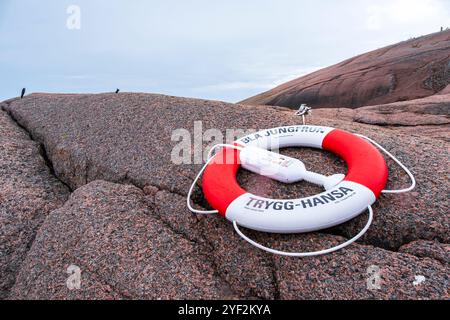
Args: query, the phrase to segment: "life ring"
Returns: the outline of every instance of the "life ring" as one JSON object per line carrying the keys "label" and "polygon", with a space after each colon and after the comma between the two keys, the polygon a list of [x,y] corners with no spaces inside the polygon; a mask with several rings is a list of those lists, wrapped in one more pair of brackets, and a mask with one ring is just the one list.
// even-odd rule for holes
{"label": "life ring", "polygon": [[[363,212],[377,200],[386,184],[388,176],[388,170],[384,158],[374,146],[365,140],[351,133],[330,127],[306,125],[295,125],[264,130],[244,137],[235,141],[236,148],[226,148],[217,153],[205,168],[202,186],[205,197],[209,204],[227,219],[244,227],[255,230],[272,233],[301,233],[315,231],[338,225],[354,218]],[[322,193],[309,197],[288,200],[272,199],[258,196],[250,193],[239,186],[236,177],[237,172],[241,165],[242,154],[246,148],[255,147],[267,150],[273,146],[274,142],[281,148],[290,147],[309,147],[323,149],[334,153],[341,157],[346,162],[348,169],[347,174],[335,184]],[[231,154],[233,161],[229,161]]]}

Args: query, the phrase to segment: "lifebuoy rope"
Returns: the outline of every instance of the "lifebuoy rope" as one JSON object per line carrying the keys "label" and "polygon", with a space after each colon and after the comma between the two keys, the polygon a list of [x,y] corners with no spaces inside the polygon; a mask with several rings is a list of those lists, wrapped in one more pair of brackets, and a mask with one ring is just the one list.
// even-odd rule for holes
{"label": "lifebuoy rope", "polygon": [[[373,210],[371,206],[368,206],[369,214],[368,221],[362,230],[357,235],[343,243],[327,249],[311,252],[289,252],[281,251],[264,246],[256,242],[243,234],[235,220],[233,222],[234,229],[239,236],[250,244],[260,249],[273,254],[292,257],[309,257],[322,255],[334,252],[348,246],[359,239],[366,233],[373,221]],[[194,187],[206,168],[213,159],[213,154],[216,149],[222,147],[231,148],[240,150],[244,147],[228,144],[217,144],[211,148],[208,154],[208,159],[194,180],[189,190],[187,197],[187,205],[190,211],[197,214],[209,215],[218,213],[218,210],[197,210],[191,206],[191,198]],[[408,168],[393,155],[374,140],[366,136],[359,134],[354,134],[368,141],[377,147],[398,164],[407,174],[411,180],[411,186],[407,188],[395,190],[382,190],[382,193],[386,193],[397,194],[411,191],[416,186],[416,182],[415,178]]]}
{"label": "lifebuoy rope", "polygon": [[395,190],[382,190],[382,193],[389,193],[393,194],[404,193],[408,192],[414,189],[416,185],[416,181],[415,178],[408,168],[402,163],[393,155],[383,147],[375,141],[372,139],[368,137],[361,134],[354,134],[368,141],[377,147],[387,155],[399,165],[407,174],[411,180],[411,186],[407,188]]}
{"label": "lifebuoy rope", "polygon": [[326,249],[317,251],[309,252],[289,252],[281,251],[264,246],[260,244],[249,238],[241,232],[238,226],[236,221],[233,221],[233,225],[235,230],[239,236],[252,245],[260,249],[268,252],[273,254],[292,257],[310,257],[322,255],[334,252],[344,248],[356,241],[364,235],[367,231],[372,223],[373,219],[373,209],[369,204],[368,208],[369,212],[369,217],[367,222],[363,229],[355,236],[343,243],[333,247]]}

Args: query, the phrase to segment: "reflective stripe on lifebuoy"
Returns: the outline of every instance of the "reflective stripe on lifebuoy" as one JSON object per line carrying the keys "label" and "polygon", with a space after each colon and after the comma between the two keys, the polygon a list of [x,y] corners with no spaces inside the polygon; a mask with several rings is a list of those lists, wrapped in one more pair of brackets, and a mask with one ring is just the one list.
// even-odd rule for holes
{"label": "reflective stripe on lifebuoy", "polygon": [[260,131],[237,140],[235,144],[243,147],[248,146],[256,146],[265,149],[291,147],[308,147],[319,148],[330,151],[338,155],[346,161],[349,170],[344,180],[333,188],[315,196],[289,200],[280,200],[261,197],[249,193],[240,187],[236,179],[236,174],[240,166],[239,159],[240,151],[235,149],[225,149],[218,153],[210,164],[206,167],[203,178],[203,190],[206,198],[210,205],[229,220],[238,222],[239,225],[259,231],[281,233],[296,233],[314,231],[337,225],[354,218],[375,202],[386,183],[388,174],[386,163],[383,157],[376,148],[366,141],[350,133],[329,127],[313,126],[289,126]]}

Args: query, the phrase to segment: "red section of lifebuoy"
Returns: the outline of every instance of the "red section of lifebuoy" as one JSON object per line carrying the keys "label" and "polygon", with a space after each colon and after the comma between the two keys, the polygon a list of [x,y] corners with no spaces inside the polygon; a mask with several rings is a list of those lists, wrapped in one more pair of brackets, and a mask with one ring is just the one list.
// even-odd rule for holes
{"label": "red section of lifebuoy", "polygon": [[214,209],[218,210],[221,215],[225,217],[225,214],[228,207],[234,200],[247,192],[240,187],[236,179],[236,175],[240,165],[239,157],[240,151],[235,149],[226,148],[222,150],[216,155],[211,163],[206,167],[202,181],[204,195],[208,202]]}
{"label": "red section of lifebuoy", "polygon": [[354,182],[365,186],[371,190],[378,199],[386,184],[388,176],[388,169],[385,160],[375,147],[368,142],[350,133],[335,129],[327,134],[323,141],[322,145],[323,149],[334,153],[338,155],[347,163],[348,171],[345,180]]}

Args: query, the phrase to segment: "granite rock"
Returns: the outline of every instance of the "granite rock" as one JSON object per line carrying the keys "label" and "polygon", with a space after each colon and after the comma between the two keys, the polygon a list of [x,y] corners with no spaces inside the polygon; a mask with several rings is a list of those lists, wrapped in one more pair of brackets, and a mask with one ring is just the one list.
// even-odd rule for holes
{"label": "granite rock", "polygon": [[41,154],[42,150],[39,144],[31,140],[27,133],[23,130],[9,117],[5,111],[0,110],[0,298],[5,298],[14,282],[19,268],[26,255],[38,229],[48,214],[53,210],[63,205],[68,196],[69,190],[53,176]]}
{"label": "granite rock", "polygon": [[[238,298],[255,299],[259,298],[272,299],[447,299],[449,266],[433,259],[422,259],[407,253],[398,253],[370,246],[355,244],[335,254],[319,257],[300,259],[279,257],[257,250],[239,238],[225,219],[213,216],[196,217],[186,210],[184,197],[161,191],[152,198],[134,186],[95,181],[76,190],[64,206],[49,215],[39,231],[19,274],[11,293],[10,299],[229,299]],[[270,235],[244,230],[250,236],[267,245],[289,251],[300,250],[317,250],[346,241],[342,237],[324,234],[290,235]],[[68,283],[73,274],[69,272],[71,267],[80,270],[80,286],[69,290]],[[379,280],[373,280],[372,270],[378,271]],[[414,285],[417,276],[425,278],[422,283]]]}
{"label": "granite rock", "polygon": [[[448,299],[448,264],[436,248],[421,244],[432,242],[443,248],[449,242],[448,193],[448,171],[449,151],[447,142],[426,137],[406,135],[387,128],[315,115],[307,120],[313,125],[326,125],[364,134],[375,139],[400,158],[415,174],[418,184],[413,193],[398,195],[383,195],[374,206],[375,220],[369,231],[358,243],[332,255],[303,259],[282,258],[257,250],[239,238],[228,221],[218,216],[200,216],[191,214],[186,207],[187,191],[202,162],[178,164],[172,161],[171,154],[180,141],[173,139],[173,132],[184,133],[190,139],[196,139],[213,129],[225,136],[228,128],[240,129],[240,136],[245,131],[300,123],[299,119],[287,108],[239,105],[220,102],[158,95],[122,93],[118,94],[71,95],[33,94],[4,106],[10,116],[28,131],[37,144],[42,144],[58,178],[75,190],[64,206],[50,213],[40,228],[21,269],[10,295],[11,299],[159,299],[248,298],[286,299]],[[334,245],[356,234],[366,222],[367,214],[340,226],[318,233],[285,236],[264,234],[247,230],[243,231],[260,242],[285,250],[318,250]],[[288,186],[240,169],[237,179],[244,188],[259,195],[280,198],[302,197],[320,192],[320,187],[303,182]],[[303,159],[309,169],[323,174],[346,173],[345,163],[333,154],[307,148],[286,148],[282,153]],[[408,177],[388,158],[389,174],[388,188],[400,188],[409,184]],[[83,273],[81,290],[68,290],[67,284],[69,265],[77,265]],[[375,266],[380,269],[380,289],[368,288],[369,270]],[[200,209],[208,207],[197,187],[192,199]],[[225,141],[204,139],[202,146]],[[196,152],[195,147],[186,153],[192,161]]]}
{"label": "granite rock", "polygon": [[[219,299],[230,298],[230,292],[227,285],[216,274],[207,257],[195,243],[186,239],[170,229],[153,215],[142,191],[134,186],[114,184],[102,181],[94,181],[76,190],[62,208],[54,211],[49,215],[40,229],[18,276],[17,281],[11,292],[10,299],[117,299]],[[68,273],[70,265],[80,269],[80,286],[70,288],[67,283],[72,274]]]}
{"label": "granite rock", "polygon": [[[74,189],[94,180],[104,180],[119,183],[129,183],[142,188],[153,186],[159,189],[185,196],[193,179],[200,168],[200,164],[187,163],[179,165],[172,161],[171,153],[179,143],[177,139],[172,139],[172,133],[179,129],[190,139],[201,139],[202,134],[213,128],[225,136],[228,128],[245,130],[275,127],[282,125],[298,124],[300,119],[286,108],[257,107],[229,104],[221,102],[147,94],[110,94],[88,95],[58,95],[34,94],[10,104],[7,109],[16,120],[28,130],[35,139],[44,145],[57,176]],[[368,135],[391,151],[410,168],[417,178],[418,184],[414,192],[398,195],[383,195],[374,207],[376,216],[373,226],[363,239],[365,243],[396,250],[403,244],[419,239],[449,242],[448,191],[444,186],[448,185],[448,164],[450,156],[448,144],[444,141],[423,137],[397,134],[392,130],[335,119],[312,116],[311,124],[326,125]],[[321,190],[316,186],[303,182],[292,185],[285,185],[241,170],[238,175],[239,182],[248,190],[257,194],[277,198],[291,198],[317,193]],[[346,173],[346,164],[333,154],[307,148],[283,150],[286,154],[303,159],[309,169],[323,174]],[[407,176],[392,160],[388,159],[389,173],[388,189],[406,187],[410,183]],[[361,217],[331,231],[347,237],[357,233],[365,222]],[[204,132],[196,132],[197,138],[194,137],[194,121],[200,121]],[[195,161],[195,152],[188,149],[187,160]],[[201,194],[198,190],[194,196],[195,201],[203,205]],[[203,147],[223,141],[203,142]]]}
{"label": "granite rock", "polygon": [[435,241],[416,240],[399,248],[399,252],[407,253],[415,256],[424,258],[426,257],[437,260],[447,265],[450,263],[450,244],[442,243]]}

